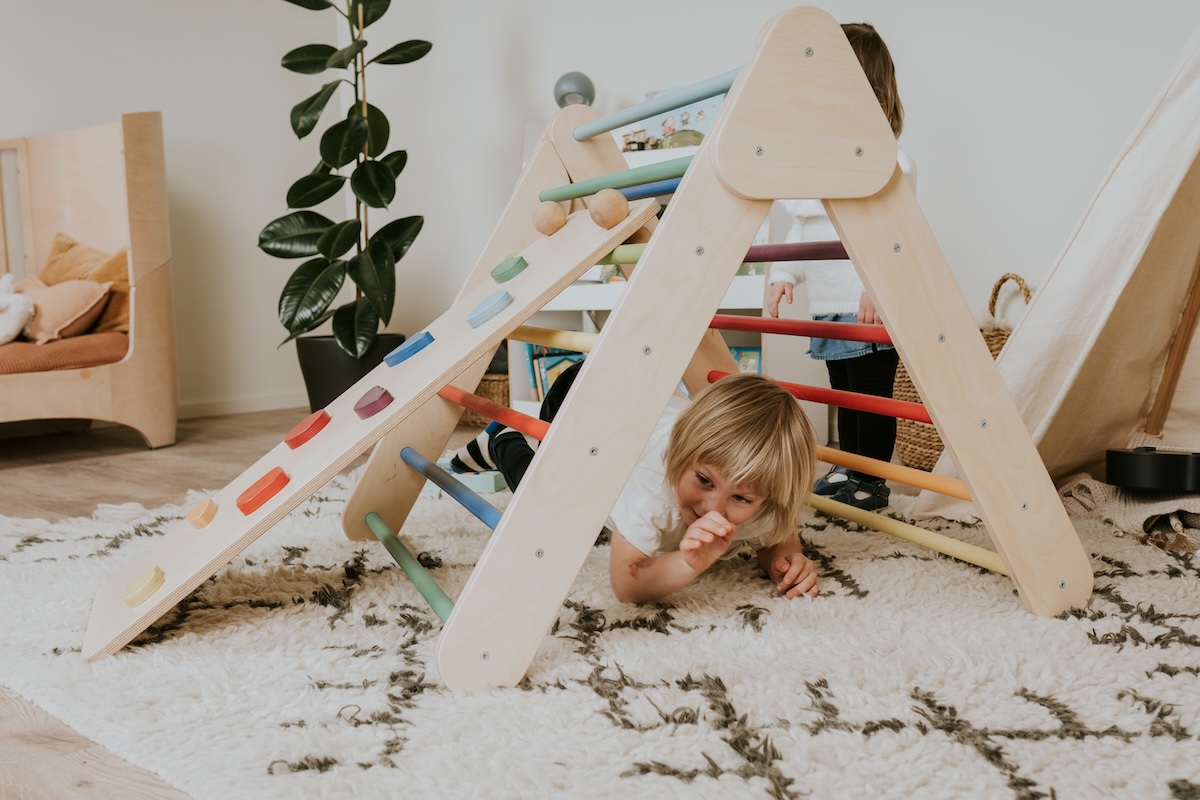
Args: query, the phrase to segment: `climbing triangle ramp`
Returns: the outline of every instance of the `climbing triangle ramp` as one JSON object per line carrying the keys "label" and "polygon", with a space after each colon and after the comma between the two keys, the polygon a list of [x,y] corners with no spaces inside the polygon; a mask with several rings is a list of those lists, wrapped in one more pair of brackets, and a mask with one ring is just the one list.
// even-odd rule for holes
{"label": "climbing triangle ramp", "polygon": [[[620,300],[596,339],[572,389],[503,515],[485,514],[494,532],[457,599],[439,595],[435,608],[445,621],[436,651],[438,674],[451,689],[475,690],[517,684],[527,671],[672,392],[682,382],[695,393],[713,374],[737,369],[712,320],[774,199],[820,197],[936,424],[1025,606],[1041,616],[1087,605],[1093,583],[1090,565],[897,161],[895,138],[838,22],[819,9],[800,7],[779,14],[762,29],[749,63],[720,83],[725,97],[713,126],[682,173],[660,220],[654,199],[631,199],[627,216],[607,229],[593,221],[599,187],[626,167],[609,131],[622,124],[582,106],[566,107],[551,121],[474,270],[450,309],[324,411],[301,424],[291,436],[110,580],[97,596],[83,652],[89,659],[121,647],[369,447],[375,447],[342,520],[350,540],[380,539],[403,565],[403,522],[462,412],[452,398],[475,387],[492,352],[550,298],[624,242],[645,243]],[[560,202],[571,212],[561,230],[541,233],[531,220],[542,202]]]}
{"label": "climbing triangle ramp", "polygon": [[508,329],[521,323],[603,256],[655,215],[659,205],[651,199],[633,205],[626,220],[608,231],[594,224],[585,211],[576,212],[559,232],[531,243],[520,255],[528,265],[502,285],[480,282],[420,334],[412,337],[343,395],[302,422],[286,439],[216,494],[192,509],[187,517],[113,575],[96,594],[82,652],[88,660],[117,651],[185,597],[353,461],[466,368],[494,352]]}
{"label": "climbing triangle ramp", "polygon": [[[668,398],[681,378],[729,368],[729,352],[705,351],[709,322],[774,198],[820,197],[928,406],[931,418],[952,450],[1005,567],[1027,608],[1042,616],[1087,604],[1093,583],[1090,564],[1014,408],[930,228],[896,162],[895,140],[838,23],[817,9],[799,8],[778,16],[763,30],[755,56],[732,83],[716,123],[694,156],[637,263],[622,298],[597,339],[572,390],[447,619],[437,647],[438,669],[447,685],[469,689],[514,685],[523,676]],[[605,128],[590,125],[573,129],[576,141]]]}

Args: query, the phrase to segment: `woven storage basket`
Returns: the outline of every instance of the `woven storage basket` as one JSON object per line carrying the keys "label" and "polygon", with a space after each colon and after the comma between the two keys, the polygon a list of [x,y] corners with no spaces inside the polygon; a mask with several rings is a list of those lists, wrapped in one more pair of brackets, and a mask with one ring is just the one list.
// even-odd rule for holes
{"label": "woven storage basket", "polygon": [[[897,457],[904,465],[928,471],[933,469],[944,447],[935,427],[929,424],[898,418],[895,449]],[[892,391],[895,399],[913,402],[922,402],[903,363],[899,362]],[[997,301],[1001,288],[1006,281],[1013,280],[1020,289],[1027,305],[1032,296],[1029,287],[1021,277],[1013,273],[1005,273],[993,286],[987,309],[994,322]],[[1011,328],[996,327],[980,330],[994,360],[1011,334]]]}
{"label": "woven storage basket", "polygon": [[[499,374],[485,373],[475,393],[479,396],[507,407],[510,406],[510,391],[509,376],[505,374]],[[475,426],[485,426],[492,420],[471,410],[465,410],[460,419],[460,425]]]}

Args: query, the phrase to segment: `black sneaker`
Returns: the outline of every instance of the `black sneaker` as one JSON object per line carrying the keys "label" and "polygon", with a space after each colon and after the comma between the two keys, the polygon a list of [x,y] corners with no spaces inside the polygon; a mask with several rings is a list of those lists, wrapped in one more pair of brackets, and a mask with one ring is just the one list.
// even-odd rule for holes
{"label": "black sneaker", "polygon": [[875,511],[889,505],[890,489],[882,478],[869,480],[849,477],[844,485],[833,494],[831,499],[868,511]]}
{"label": "black sneaker", "polygon": [[817,479],[812,490],[814,494],[825,496],[833,495],[839,490],[845,487],[849,478],[848,471],[845,467],[835,466],[824,476]]}

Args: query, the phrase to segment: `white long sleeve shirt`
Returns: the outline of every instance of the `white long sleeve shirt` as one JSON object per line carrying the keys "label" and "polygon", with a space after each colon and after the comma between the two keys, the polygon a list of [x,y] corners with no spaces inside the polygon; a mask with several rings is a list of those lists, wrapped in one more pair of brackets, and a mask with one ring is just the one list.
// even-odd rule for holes
{"label": "white long sleeve shirt", "polygon": [[[822,261],[782,261],[773,263],[768,278],[770,284],[783,282],[793,285],[801,281],[806,281],[809,300],[809,315],[814,316],[833,314],[857,313],[864,288],[853,265],[847,260],[826,260]],[[790,223],[783,241],[790,242],[837,241],[838,235],[820,200],[802,199],[777,201],[787,211]],[[902,171],[916,190],[916,164],[905,151],[897,147],[897,159]]]}

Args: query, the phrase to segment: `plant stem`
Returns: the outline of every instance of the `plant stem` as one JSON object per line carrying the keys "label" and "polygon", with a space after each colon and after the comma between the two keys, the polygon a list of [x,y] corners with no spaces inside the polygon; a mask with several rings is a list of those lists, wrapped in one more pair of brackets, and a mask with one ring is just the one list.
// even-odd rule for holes
{"label": "plant stem", "polygon": [[[368,111],[368,105],[366,97],[365,53],[361,51],[356,55],[355,86],[356,97],[361,101],[361,111],[362,117],[368,128],[368,137],[357,163],[362,164],[369,155],[370,141]],[[368,211],[363,203],[356,197],[355,202],[356,216],[362,224],[362,233],[358,246],[358,252],[362,252],[364,248],[362,243],[369,242],[369,230]],[[364,5],[357,5],[358,14],[356,40],[361,42],[364,38]]]}

